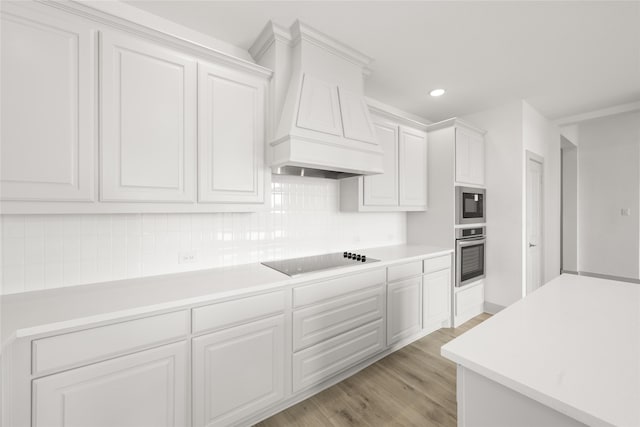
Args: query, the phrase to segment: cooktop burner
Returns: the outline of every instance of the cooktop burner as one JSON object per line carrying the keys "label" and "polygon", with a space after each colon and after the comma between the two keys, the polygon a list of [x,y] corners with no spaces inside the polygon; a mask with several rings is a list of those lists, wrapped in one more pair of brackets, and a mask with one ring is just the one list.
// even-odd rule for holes
{"label": "cooktop burner", "polygon": [[340,253],[334,253],[321,255],[264,262],[262,264],[273,269],[292,277],[298,275],[317,271],[344,267],[373,262],[378,262],[379,260],[370,258],[365,255],[349,252],[344,252]]}

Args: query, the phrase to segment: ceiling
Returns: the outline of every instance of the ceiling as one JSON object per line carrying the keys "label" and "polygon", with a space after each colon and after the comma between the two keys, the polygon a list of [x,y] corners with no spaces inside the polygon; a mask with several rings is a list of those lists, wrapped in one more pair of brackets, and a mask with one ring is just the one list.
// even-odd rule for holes
{"label": "ceiling", "polygon": [[[245,49],[249,48],[269,19],[288,27],[296,18],[375,58],[365,89],[368,96],[434,121],[475,112],[523,98],[549,119],[556,119],[640,100],[640,1],[552,2],[510,1],[506,2],[460,1],[441,2],[419,1],[251,1],[127,1],[127,3]],[[429,97],[428,90],[443,87],[448,92],[440,98]]]}

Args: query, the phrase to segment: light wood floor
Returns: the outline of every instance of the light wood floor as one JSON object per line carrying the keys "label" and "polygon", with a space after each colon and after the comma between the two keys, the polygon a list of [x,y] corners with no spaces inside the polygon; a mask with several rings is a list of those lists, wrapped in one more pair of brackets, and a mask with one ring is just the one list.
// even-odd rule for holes
{"label": "light wood floor", "polygon": [[441,329],[384,358],[353,376],[294,406],[258,424],[258,427],[298,426],[302,427],[337,426],[456,426],[456,364],[440,356],[440,347],[444,344],[487,319],[491,315],[481,314],[460,327]]}

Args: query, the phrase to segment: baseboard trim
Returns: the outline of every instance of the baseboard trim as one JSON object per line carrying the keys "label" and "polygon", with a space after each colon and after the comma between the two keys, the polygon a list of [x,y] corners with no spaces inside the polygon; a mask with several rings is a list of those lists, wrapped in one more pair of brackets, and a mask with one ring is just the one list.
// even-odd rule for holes
{"label": "baseboard trim", "polygon": [[493,315],[506,308],[506,307],[501,305],[492,303],[485,300],[484,305],[484,312]]}
{"label": "baseboard trim", "polygon": [[618,281],[625,282],[640,284],[640,279],[631,278],[611,275],[610,275],[580,271],[576,273],[581,276],[591,277],[605,279]]}

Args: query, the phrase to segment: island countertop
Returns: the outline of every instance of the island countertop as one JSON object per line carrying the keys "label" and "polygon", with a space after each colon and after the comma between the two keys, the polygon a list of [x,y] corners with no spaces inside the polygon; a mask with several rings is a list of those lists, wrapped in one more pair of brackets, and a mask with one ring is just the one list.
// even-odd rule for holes
{"label": "island countertop", "polygon": [[640,284],[564,274],[442,347],[442,355],[460,365],[588,425],[640,426]]}

